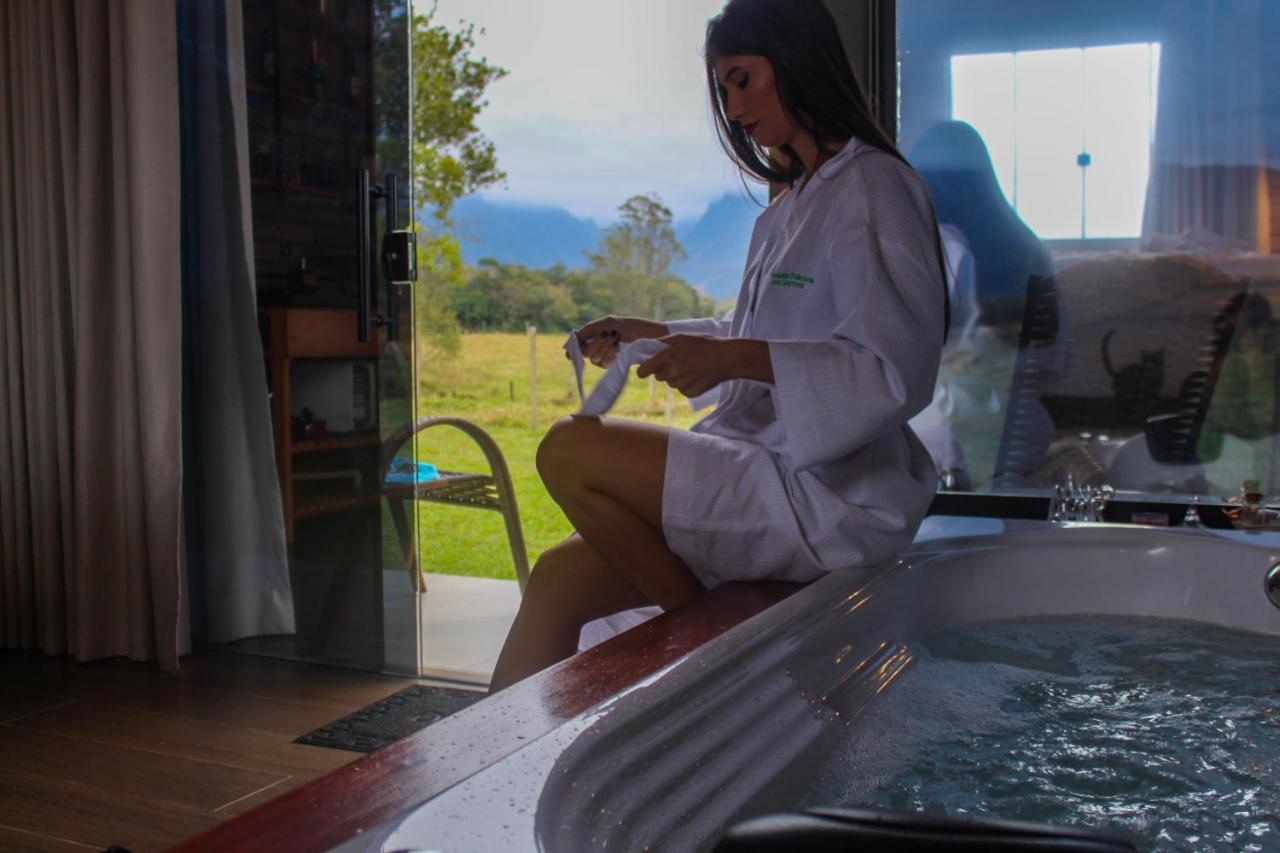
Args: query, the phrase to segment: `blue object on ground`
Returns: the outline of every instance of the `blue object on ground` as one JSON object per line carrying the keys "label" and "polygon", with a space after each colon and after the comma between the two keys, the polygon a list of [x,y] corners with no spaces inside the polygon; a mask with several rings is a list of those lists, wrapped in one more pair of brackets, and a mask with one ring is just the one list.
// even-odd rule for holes
{"label": "blue object on ground", "polygon": [[390,484],[412,484],[440,479],[440,475],[434,464],[423,462],[416,462],[396,456],[392,462],[386,477],[386,482]]}

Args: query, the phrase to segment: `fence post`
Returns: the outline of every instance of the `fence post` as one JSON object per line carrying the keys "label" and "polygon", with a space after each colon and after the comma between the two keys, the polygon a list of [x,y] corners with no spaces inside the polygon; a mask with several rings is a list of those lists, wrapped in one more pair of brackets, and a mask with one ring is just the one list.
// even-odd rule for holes
{"label": "fence post", "polygon": [[536,359],[536,327],[530,324],[527,328],[529,344],[530,376],[531,430],[537,432],[537,382]]}

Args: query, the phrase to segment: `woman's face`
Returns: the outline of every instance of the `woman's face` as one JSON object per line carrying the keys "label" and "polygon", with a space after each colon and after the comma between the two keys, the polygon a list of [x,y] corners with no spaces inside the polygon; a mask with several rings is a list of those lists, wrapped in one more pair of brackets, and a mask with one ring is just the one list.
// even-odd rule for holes
{"label": "woman's face", "polygon": [[771,63],[762,56],[744,54],[719,58],[713,63],[726,118],[736,123],[763,148],[776,148],[790,144],[799,131],[785,110],[779,96]]}

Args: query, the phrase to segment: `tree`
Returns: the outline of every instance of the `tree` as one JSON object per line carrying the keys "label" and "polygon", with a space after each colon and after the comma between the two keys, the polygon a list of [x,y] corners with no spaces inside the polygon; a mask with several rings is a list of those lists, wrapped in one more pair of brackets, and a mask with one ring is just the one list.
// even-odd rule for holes
{"label": "tree", "polygon": [[498,167],[495,146],[481,134],[475,122],[488,101],[483,100],[486,88],[506,75],[507,71],[471,55],[475,47],[475,26],[461,21],[456,32],[435,21],[437,8],[434,3],[428,12],[413,14],[411,33],[413,72],[412,183],[416,205],[431,210],[431,221],[419,224],[419,282],[415,292],[415,322],[420,351],[432,347],[450,352],[457,352],[459,323],[454,308],[454,294],[467,282],[459,240],[449,229],[451,207],[462,196],[506,179]]}
{"label": "tree", "polygon": [[[470,273],[467,283],[455,292],[453,306],[461,326],[469,330],[500,331],[521,331],[530,323],[545,331],[568,331],[602,315],[618,311],[612,289],[615,279],[586,269],[570,269],[557,265],[545,270],[531,269],[518,264],[504,264],[492,259],[483,259]],[[704,317],[715,313],[712,301],[678,278],[669,276],[659,282],[665,292],[663,298],[667,318]]]}
{"label": "tree", "polygon": [[569,291],[546,272],[515,264],[503,264],[491,259],[484,259],[472,272],[470,280],[456,293],[454,305],[460,322],[465,328],[479,330],[522,331],[531,324],[545,331],[567,331],[579,324],[577,308]]}
{"label": "tree", "polygon": [[461,197],[506,179],[498,167],[495,146],[480,133],[475,121],[488,102],[483,99],[486,89],[509,72],[470,55],[475,47],[475,26],[461,21],[455,33],[435,21],[436,4],[427,13],[414,15],[411,35],[414,79],[413,102],[413,179],[417,204],[428,206],[439,225],[446,225],[451,207]]}
{"label": "tree", "polygon": [[656,194],[633,196],[619,207],[621,221],[605,230],[598,252],[587,255],[593,272],[606,276],[615,288],[614,310],[621,313],[637,313],[663,320],[667,313],[667,280],[671,278],[671,268],[674,262],[686,258],[687,254],[675,235],[670,209],[663,205]]}

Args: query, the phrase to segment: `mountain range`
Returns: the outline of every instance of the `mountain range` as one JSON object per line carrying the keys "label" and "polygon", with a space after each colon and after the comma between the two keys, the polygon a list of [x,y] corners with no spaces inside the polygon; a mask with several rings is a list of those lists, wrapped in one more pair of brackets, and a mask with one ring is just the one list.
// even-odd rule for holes
{"label": "mountain range", "polygon": [[[541,269],[560,263],[570,267],[586,265],[586,253],[597,249],[604,228],[593,220],[578,218],[565,209],[552,206],[536,207],[497,202],[476,195],[461,199],[454,207],[452,216],[466,262],[474,264],[484,258]],[[736,297],[754,222],[761,209],[740,193],[724,195],[712,202],[701,216],[675,223],[676,234],[689,257],[675,266],[675,273],[715,299]]]}

